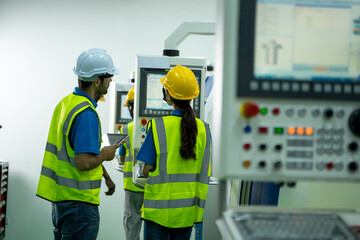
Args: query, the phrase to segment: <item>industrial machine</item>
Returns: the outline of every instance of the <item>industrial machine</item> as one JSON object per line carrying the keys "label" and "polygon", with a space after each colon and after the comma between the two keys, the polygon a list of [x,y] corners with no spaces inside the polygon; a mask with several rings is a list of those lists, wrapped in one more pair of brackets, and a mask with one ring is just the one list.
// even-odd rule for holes
{"label": "industrial machine", "polygon": [[[226,196],[226,180],[237,178],[248,180],[275,181],[293,182],[298,180],[339,181],[360,181],[359,163],[360,111],[359,51],[360,47],[359,28],[360,5],[358,1],[263,0],[219,1],[218,11],[217,42],[214,89],[215,97],[213,118],[214,164],[215,177],[220,180],[221,196]],[[314,218],[318,217],[341,229],[345,221],[347,225],[359,225],[360,216],[354,212],[332,211],[329,218],[323,214],[307,215],[309,211],[298,211],[295,215],[289,211],[284,211],[289,215],[282,215],[273,208],[267,209],[241,208],[231,209],[227,207],[226,200],[222,197],[218,223],[225,239],[261,239],[260,228],[256,231],[244,231],[244,219],[262,219],[267,223],[285,216],[289,224],[297,213],[298,219]],[[285,236],[273,235],[265,239],[311,239],[310,235],[293,234],[294,226],[289,225],[281,229]],[[325,234],[314,239],[356,239],[349,229],[344,229],[343,233],[344,238],[338,238],[334,233],[330,238]],[[256,232],[260,234],[258,238],[254,237]],[[315,214],[314,208],[310,213]]]}
{"label": "industrial machine", "polygon": [[[145,138],[147,129],[147,123],[153,118],[171,114],[170,113],[174,109],[166,103],[163,99],[162,84],[160,83],[160,79],[165,76],[169,70],[177,65],[182,65],[187,67],[193,71],[198,81],[200,88],[200,92],[199,96],[192,100],[191,104],[196,116],[201,119],[203,119],[204,106],[204,91],[206,64],[205,58],[186,58],[162,56],[137,56],[137,69],[135,93],[134,131],[133,144],[135,157]],[[142,175],[142,162],[137,163],[136,158],[134,161],[134,183],[141,187],[145,187],[146,179]]]}

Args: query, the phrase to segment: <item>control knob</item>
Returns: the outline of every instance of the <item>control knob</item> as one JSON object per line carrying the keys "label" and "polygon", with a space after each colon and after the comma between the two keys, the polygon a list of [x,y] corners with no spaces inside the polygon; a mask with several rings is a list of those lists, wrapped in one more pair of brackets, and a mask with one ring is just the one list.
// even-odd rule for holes
{"label": "control knob", "polygon": [[327,108],[326,110],[325,108],[324,114],[325,118],[329,119],[330,118],[334,115],[334,113],[333,109],[329,108]]}
{"label": "control knob", "polygon": [[360,137],[360,108],[358,108],[351,114],[349,118],[348,125],[351,130],[353,134]]}
{"label": "control knob", "polygon": [[357,162],[353,161],[351,162],[350,162],[348,166],[348,170],[351,172],[355,172],[358,168],[359,167]]}

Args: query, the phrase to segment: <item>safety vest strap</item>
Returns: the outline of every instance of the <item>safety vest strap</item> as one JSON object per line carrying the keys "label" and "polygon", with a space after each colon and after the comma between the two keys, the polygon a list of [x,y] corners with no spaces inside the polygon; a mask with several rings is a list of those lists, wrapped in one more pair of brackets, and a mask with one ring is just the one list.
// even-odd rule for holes
{"label": "safety vest strap", "polygon": [[87,106],[91,106],[90,102],[84,101],[86,102],[82,102],[73,108],[65,119],[62,131],[63,135],[62,139],[63,139],[60,151],[59,152],[57,148],[54,144],[47,142],[45,150],[57,156],[57,159],[61,161],[65,161],[69,162],[71,166],[75,167],[76,166],[75,159],[74,157],[70,157],[67,152],[66,147],[66,135],[69,129],[70,123],[70,121],[75,113],[81,109]]}
{"label": "safety vest strap", "polygon": [[41,174],[45,176],[50,178],[55,181],[57,185],[59,185],[79,190],[83,190],[96,189],[101,187],[101,180],[85,181],[79,181],[72,179],[64,177],[58,176],[55,171],[49,168],[42,166]]}
{"label": "safety vest strap", "polygon": [[205,203],[206,201],[196,197],[189,199],[184,199],[164,200],[156,200],[144,199],[144,207],[147,208],[163,209],[176,208],[182,208],[196,206],[203,208],[205,207]]}
{"label": "safety vest strap", "polygon": [[124,178],[132,178],[133,176],[133,172],[132,171],[130,172],[124,172],[123,175]]}
{"label": "safety vest strap", "polygon": [[209,183],[210,178],[208,175],[209,166],[210,162],[210,130],[208,124],[204,124],[206,131],[206,143],[204,155],[203,157],[201,170],[199,174],[167,174],[167,144],[164,122],[163,118],[155,118],[155,121],[157,133],[158,136],[165,136],[158,138],[160,155],[159,162],[159,171],[166,174],[162,174],[155,176],[150,177],[146,183],[152,185],[165,183],[186,182],[197,182],[207,184]]}
{"label": "safety vest strap", "polygon": [[70,162],[71,166],[76,167],[75,158],[71,157],[68,156],[64,147],[62,147],[60,151],[58,151],[56,146],[55,145],[48,142],[47,141],[45,150],[57,156],[57,159],[61,161],[65,161]]}

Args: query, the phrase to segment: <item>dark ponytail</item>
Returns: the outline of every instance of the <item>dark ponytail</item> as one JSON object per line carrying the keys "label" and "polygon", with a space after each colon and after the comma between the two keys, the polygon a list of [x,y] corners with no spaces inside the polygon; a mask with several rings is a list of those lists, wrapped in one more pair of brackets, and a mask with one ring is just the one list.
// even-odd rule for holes
{"label": "dark ponytail", "polygon": [[190,100],[177,100],[172,98],[173,103],[175,103],[179,108],[183,110],[183,113],[181,123],[181,143],[180,152],[181,156],[185,159],[192,159],[196,160],[197,158],[195,151],[196,141],[197,136],[198,132],[197,125],[194,112],[190,105]]}

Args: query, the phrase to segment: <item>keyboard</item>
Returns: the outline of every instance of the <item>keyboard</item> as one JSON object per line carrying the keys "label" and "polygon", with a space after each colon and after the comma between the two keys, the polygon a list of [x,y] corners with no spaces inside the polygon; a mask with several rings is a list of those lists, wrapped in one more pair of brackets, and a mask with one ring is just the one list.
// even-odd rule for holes
{"label": "keyboard", "polygon": [[231,218],[234,222],[240,234],[244,240],[356,240],[358,239],[355,234],[347,225],[339,215],[331,213],[300,213],[278,212],[233,212]]}

